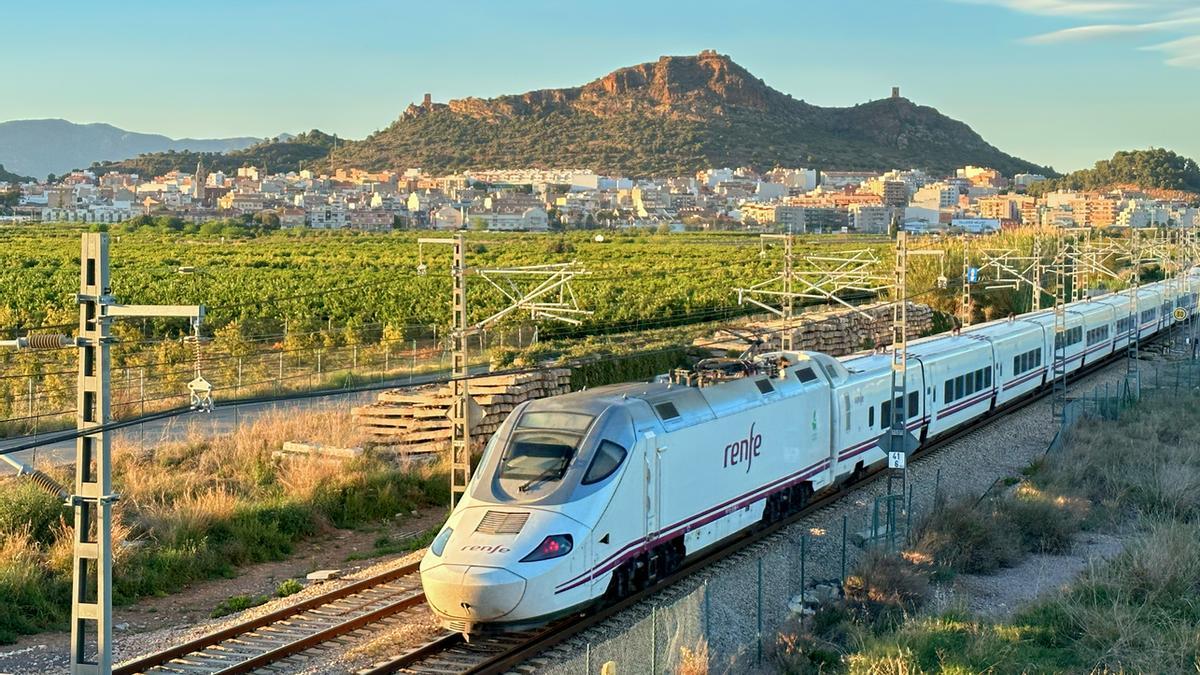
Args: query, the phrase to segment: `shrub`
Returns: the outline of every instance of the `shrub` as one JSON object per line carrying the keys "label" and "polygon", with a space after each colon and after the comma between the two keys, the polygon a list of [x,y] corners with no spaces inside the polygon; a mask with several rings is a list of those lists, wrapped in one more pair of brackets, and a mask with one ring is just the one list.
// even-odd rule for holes
{"label": "shrub", "polygon": [[289,578],[280,583],[277,587],[276,592],[276,597],[286,597],[297,593],[304,589],[304,585],[296,579]]}
{"label": "shrub", "polygon": [[1022,543],[1019,534],[1013,531],[1004,515],[991,507],[991,502],[977,506],[973,499],[965,498],[948,502],[932,512],[917,528],[915,549],[929,556],[936,565],[948,567],[962,573],[987,573],[1012,564],[1020,555]]}
{"label": "shrub", "polygon": [[1024,484],[1018,488],[1013,497],[1000,501],[998,505],[999,516],[1019,534],[1024,550],[1033,552],[1064,553],[1071,549],[1075,535],[1088,511],[1088,504],[1081,499],[1050,495],[1029,484]]}
{"label": "shrub", "polygon": [[52,541],[54,528],[69,512],[58,497],[49,493],[29,480],[21,478],[0,481],[0,535],[9,535],[24,532],[39,543],[48,543]]}
{"label": "shrub", "polygon": [[265,595],[243,595],[232,596],[220,602],[210,615],[213,618],[217,618],[242,611],[249,608],[261,605],[267,602],[270,599]]}
{"label": "shrub", "polygon": [[908,610],[917,608],[927,599],[929,580],[927,571],[899,556],[888,554],[878,550],[871,550],[866,553],[845,582],[846,598],[886,606],[893,606]]}

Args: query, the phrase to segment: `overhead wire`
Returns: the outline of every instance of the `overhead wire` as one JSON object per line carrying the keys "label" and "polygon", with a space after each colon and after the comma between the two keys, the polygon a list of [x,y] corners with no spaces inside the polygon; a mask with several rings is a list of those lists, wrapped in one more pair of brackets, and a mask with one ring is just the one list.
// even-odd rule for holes
{"label": "overhead wire", "polygon": [[[357,393],[449,383],[459,380],[471,380],[477,378],[542,372],[546,367],[536,367],[509,369],[459,377],[435,378],[418,383],[406,384],[392,382],[388,383],[295,393],[284,397],[258,397],[226,401],[223,405],[247,405]],[[118,422],[109,422],[82,430],[69,431],[44,437],[40,439],[0,450],[0,455],[6,455],[60,442],[65,442],[102,431],[117,430],[143,423],[177,416],[195,411],[190,407],[180,407]],[[599,363],[614,362],[651,354],[665,353],[679,349],[676,345],[618,355],[608,355],[588,360],[588,363]],[[909,301],[941,289],[935,286],[880,305],[886,307]],[[760,337],[773,335],[795,327],[786,325],[757,333]],[[693,343],[692,347],[702,347],[722,344],[721,339],[708,342]],[[811,322],[815,324],[837,321],[837,316]],[[961,275],[949,280],[956,281],[963,279]]]}

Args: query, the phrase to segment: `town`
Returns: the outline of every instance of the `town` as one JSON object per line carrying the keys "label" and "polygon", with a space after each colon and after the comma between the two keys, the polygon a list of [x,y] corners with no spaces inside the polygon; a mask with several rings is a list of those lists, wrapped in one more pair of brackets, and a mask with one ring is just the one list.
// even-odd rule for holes
{"label": "town", "polygon": [[948,176],[935,176],[918,169],[879,172],[778,168],[761,173],[748,168],[720,168],[664,179],[641,179],[602,175],[590,170],[541,169],[481,170],[434,176],[419,169],[373,172],[341,167],[329,175],[306,170],[270,173],[255,166],[240,167],[233,176],[199,165],[192,174],[175,170],[155,178],[116,172],[74,171],[52,182],[0,183],[0,192],[17,193],[7,211],[0,207],[0,223],[65,222],[112,224],[163,217],[177,227],[231,219],[285,229],[388,231],[395,229],[526,231],[599,228],[653,228],[660,232],[713,229],[758,231],[774,229],[800,233],[886,233],[898,225],[911,232],[981,233],[1021,226],[1066,227],[1183,227],[1198,224],[1199,210],[1187,202],[1187,197],[1135,189],[1039,192],[1031,188],[1047,178],[1036,174],[1005,175],[986,167],[964,166]]}

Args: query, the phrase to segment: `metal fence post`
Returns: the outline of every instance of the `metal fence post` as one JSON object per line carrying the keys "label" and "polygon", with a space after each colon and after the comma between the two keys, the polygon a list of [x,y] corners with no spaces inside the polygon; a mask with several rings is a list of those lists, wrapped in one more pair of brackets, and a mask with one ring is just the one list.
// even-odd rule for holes
{"label": "metal fence post", "polygon": [[801,535],[800,548],[800,600],[802,608],[805,601],[806,581],[806,549],[807,533]]}
{"label": "metal fence post", "polygon": [[284,369],[284,354],[282,351],[279,353],[278,364],[278,372],[276,386],[276,390],[278,391],[282,388],[282,384]]}
{"label": "metal fence post", "polygon": [[709,579],[706,578],[703,583],[704,599],[704,637],[707,642],[710,638],[710,622],[711,618],[710,611],[710,600]]}
{"label": "metal fence post", "polygon": [[906,514],[906,542],[911,545],[912,541],[912,518],[913,508],[914,486],[910,484],[909,489],[908,502],[908,506]]}
{"label": "metal fence post", "polygon": [[756,665],[761,665],[762,661],[762,644],[763,622],[763,566],[762,556],[760,555],[757,561],[757,618],[756,641]]}
{"label": "metal fence post", "polygon": [[656,619],[657,611],[657,607],[652,604],[651,611],[651,672],[656,674],[658,670],[657,663],[657,623]]}
{"label": "metal fence post", "polygon": [[843,583],[846,577],[847,551],[848,515],[843,515],[842,532],[841,559],[841,579]]}

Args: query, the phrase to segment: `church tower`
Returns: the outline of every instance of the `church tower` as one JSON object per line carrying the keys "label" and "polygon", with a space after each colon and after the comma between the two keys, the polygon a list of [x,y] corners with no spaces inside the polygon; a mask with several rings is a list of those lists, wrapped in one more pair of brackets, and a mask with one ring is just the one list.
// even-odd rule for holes
{"label": "church tower", "polygon": [[192,197],[193,203],[202,203],[206,195],[205,183],[207,178],[207,173],[204,169],[202,159],[197,164],[196,171],[193,177],[192,192]]}

